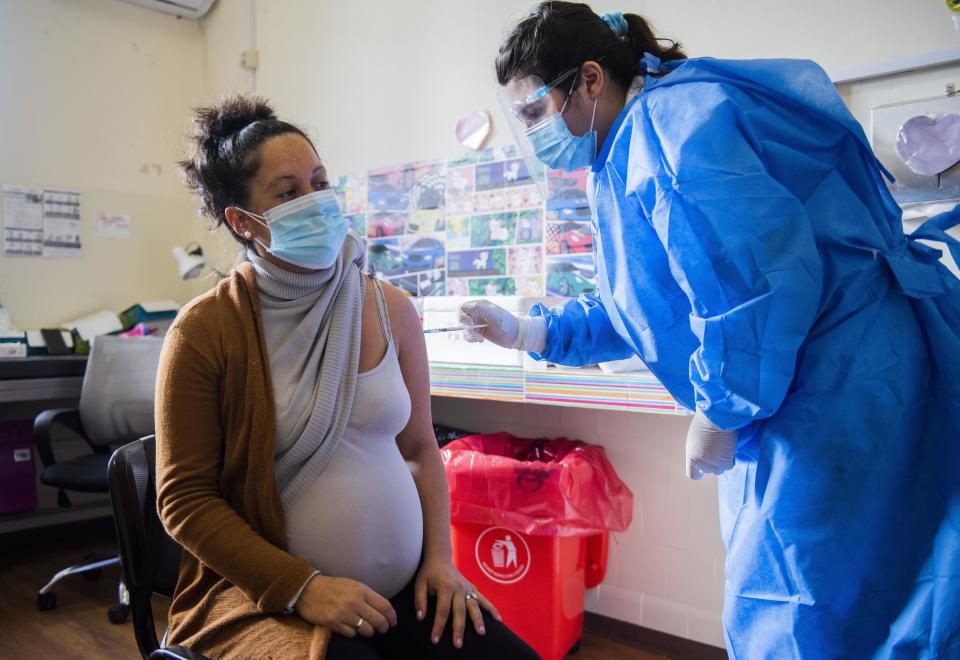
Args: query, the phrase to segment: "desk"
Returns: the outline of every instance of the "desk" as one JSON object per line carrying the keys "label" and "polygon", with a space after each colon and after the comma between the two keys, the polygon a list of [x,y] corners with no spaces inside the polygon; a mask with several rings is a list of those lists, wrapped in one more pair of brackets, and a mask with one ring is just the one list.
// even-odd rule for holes
{"label": "desk", "polygon": [[[64,400],[72,401],[75,406],[79,398],[87,360],[85,356],[66,355],[0,359],[0,406],[4,407],[5,418],[17,418],[16,408],[21,406],[31,409],[31,413],[22,417],[33,417],[33,406],[22,405],[49,402],[61,405]],[[103,495],[86,496],[70,493],[75,505],[69,508],[60,508],[56,502],[56,490],[38,484],[38,506],[36,510],[10,515],[0,515],[0,534],[63,523],[111,516],[109,498]],[[64,441],[56,449],[58,457],[68,458]],[[82,451],[89,451],[83,444]]]}
{"label": "desk", "polygon": [[676,401],[659,381],[649,373],[606,374],[595,368],[572,370],[549,369],[538,371],[526,371],[521,367],[491,366],[430,362],[431,393],[435,396],[491,400],[608,410],[619,410],[674,415],[689,415],[689,411]]}
{"label": "desk", "polygon": [[[437,396],[471,398],[677,415],[690,414],[676,403],[663,386],[648,374],[604,374],[596,370],[526,372],[520,367],[486,367],[474,365],[430,363],[431,393]],[[0,360],[0,406],[7,407],[19,403],[79,398],[87,357],[73,356],[51,356]],[[82,501],[82,495],[70,493],[75,506],[65,509],[57,507],[54,489],[39,485],[40,503],[35,511],[0,517],[0,534],[13,531],[111,515],[109,500],[103,496],[95,496],[89,501]],[[56,454],[67,457],[59,446]]]}
{"label": "desk", "polygon": [[41,356],[22,358],[10,358],[0,359],[0,403],[8,403],[70,399],[79,397],[87,360],[86,356],[65,355],[67,356]]}

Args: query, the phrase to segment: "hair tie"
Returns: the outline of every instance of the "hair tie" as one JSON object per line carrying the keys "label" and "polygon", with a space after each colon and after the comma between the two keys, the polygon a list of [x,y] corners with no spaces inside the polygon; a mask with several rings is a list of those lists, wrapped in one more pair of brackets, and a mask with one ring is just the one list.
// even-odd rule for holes
{"label": "hair tie", "polygon": [[627,35],[629,27],[627,22],[622,13],[618,11],[618,12],[605,13],[601,17],[602,20],[607,23],[611,30],[619,37],[623,37]]}
{"label": "hair tie", "polygon": [[640,62],[640,70],[646,74],[656,74],[661,72],[662,64],[661,59],[649,52],[644,52],[644,55]]}

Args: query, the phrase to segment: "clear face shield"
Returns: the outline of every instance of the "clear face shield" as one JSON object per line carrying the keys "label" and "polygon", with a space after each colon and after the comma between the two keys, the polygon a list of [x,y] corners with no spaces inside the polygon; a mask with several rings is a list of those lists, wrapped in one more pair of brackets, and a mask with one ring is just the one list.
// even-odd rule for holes
{"label": "clear face shield", "polygon": [[[562,113],[576,84],[580,67],[578,66],[567,71],[550,83],[545,83],[540,77],[532,75],[512,80],[500,89],[499,97],[501,105],[517,145],[526,163],[530,175],[536,183],[543,199],[547,199],[546,168],[537,155],[528,135],[554,116]],[[559,104],[550,92],[559,86],[566,93],[565,100]]]}

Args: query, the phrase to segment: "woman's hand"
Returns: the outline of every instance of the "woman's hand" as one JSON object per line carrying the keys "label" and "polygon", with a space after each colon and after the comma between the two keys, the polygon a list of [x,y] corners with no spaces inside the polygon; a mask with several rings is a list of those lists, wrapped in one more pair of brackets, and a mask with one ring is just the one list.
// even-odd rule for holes
{"label": "woman's hand", "polygon": [[326,627],[334,632],[346,637],[353,637],[358,634],[371,638],[375,633],[385,633],[397,623],[397,616],[389,601],[360,582],[346,578],[336,578],[318,575],[310,580],[297,602],[295,608],[298,614],[309,623]]}
{"label": "woman's hand", "polygon": [[418,620],[422,620],[427,610],[427,602],[428,594],[435,594],[437,599],[435,620],[431,634],[431,640],[434,644],[438,643],[452,611],[453,616],[452,629],[453,645],[458,648],[462,647],[467,612],[478,635],[485,635],[481,606],[497,621],[503,621],[496,608],[465,579],[449,560],[425,560],[416,578],[415,587],[415,606]]}

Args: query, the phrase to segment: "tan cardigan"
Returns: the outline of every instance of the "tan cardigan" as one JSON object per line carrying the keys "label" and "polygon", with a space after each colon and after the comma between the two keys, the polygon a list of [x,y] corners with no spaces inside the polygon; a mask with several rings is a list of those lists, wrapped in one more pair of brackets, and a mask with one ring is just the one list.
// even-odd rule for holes
{"label": "tan cardigan", "polygon": [[313,572],[310,563],[287,553],[283,508],[274,480],[275,414],[270,373],[255,276],[251,263],[244,263],[210,291],[187,304],[167,333],[158,374],[156,411],[158,511],[167,532],[185,548],[169,616],[170,643],[182,644],[211,657],[324,658],[330,631],[281,612]]}

